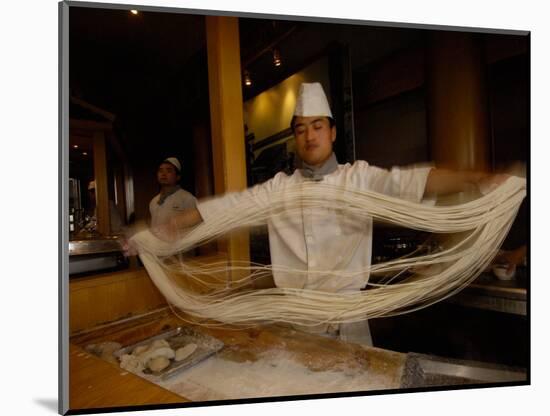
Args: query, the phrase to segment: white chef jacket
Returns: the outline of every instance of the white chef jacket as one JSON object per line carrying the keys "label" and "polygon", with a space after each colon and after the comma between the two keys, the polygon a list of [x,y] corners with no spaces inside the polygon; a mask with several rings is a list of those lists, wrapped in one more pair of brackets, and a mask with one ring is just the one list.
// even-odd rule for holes
{"label": "white chef jacket", "polygon": [[160,197],[160,193],[158,194],[150,201],[149,208],[151,216],[151,226],[154,227],[167,223],[173,216],[187,209],[195,208],[197,200],[192,194],[180,188],[165,199],[163,203],[159,205],[158,202]]}
{"label": "white chef jacket", "polygon": [[[302,208],[301,215],[296,213],[275,217],[268,220],[270,250],[274,281],[278,287],[297,288],[344,293],[355,292],[366,286],[368,279],[368,268],[371,263],[373,226],[371,217],[354,218],[348,215],[340,215],[333,209],[320,206],[315,208]],[[422,199],[430,167],[422,167],[394,168],[387,170],[372,166],[364,161],[358,161],[353,164],[338,165],[337,169],[331,173],[324,175],[320,182],[356,189],[373,191],[387,195],[418,202]],[[243,198],[253,198],[260,208],[270,205],[270,195],[275,191],[283,191],[307,180],[298,168],[291,176],[281,172],[266,182],[241,192],[230,193],[220,197],[198,203],[197,207],[204,221],[239,205]],[[301,273],[280,270],[280,267],[301,270]]]}

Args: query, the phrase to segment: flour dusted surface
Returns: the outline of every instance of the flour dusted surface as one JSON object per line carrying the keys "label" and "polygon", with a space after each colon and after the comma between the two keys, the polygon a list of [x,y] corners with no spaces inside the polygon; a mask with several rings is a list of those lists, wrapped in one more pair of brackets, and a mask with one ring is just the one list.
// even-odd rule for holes
{"label": "flour dusted surface", "polygon": [[159,385],[175,393],[194,401],[271,397],[297,395],[377,390],[399,387],[390,384],[388,380],[369,373],[363,369],[353,368],[324,371],[312,371],[303,364],[297,361],[293,353],[278,349],[273,349],[260,354],[256,361],[235,362],[216,356],[165,381],[160,381]]}

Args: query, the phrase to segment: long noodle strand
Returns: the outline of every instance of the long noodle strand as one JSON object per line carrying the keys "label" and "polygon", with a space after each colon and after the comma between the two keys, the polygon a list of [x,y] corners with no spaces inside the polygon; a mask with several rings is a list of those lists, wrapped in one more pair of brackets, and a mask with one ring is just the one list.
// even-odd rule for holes
{"label": "long noodle strand", "polygon": [[[310,326],[326,323],[342,323],[406,313],[423,308],[457,293],[474,280],[491,262],[507,234],[526,192],[525,179],[511,177],[499,187],[479,199],[455,206],[432,206],[410,202],[368,191],[308,181],[284,192],[273,192],[269,206],[259,207],[252,197],[243,200],[239,206],[225,211],[211,221],[202,223],[190,231],[181,239],[171,242],[163,241],[148,231],[139,232],[132,239],[150,277],[171,305],[189,314],[204,320],[215,320],[221,323],[248,325],[275,321]],[[460,233],[461,238],[440,252],[417,256],[410,256],[374,265],[359,271],[335,270],[307,271],[271,265],[235,261],[230,265],[223,261],[206,264],[182,257],[180,254],[241,228],[266,224],[270,220],[285,216],[300,215],[304,208],[315,208],[321,206],[326,207],[357,222],[374,218],[416,230],[441,234]],[[252,289],[252,281],[273,275],[274,271],[297,275],[316,274],[323,278],[353,279],[359,275],[363,276],[367,290],[344,294],[293,288]],[[395,273],[391,280],[369,283],[369,275]],[[242,277],[228,284],[225,277],[228,271],[239,271]],[[174,274],[185,276],[185,284],[180,284],[173,278]]]}

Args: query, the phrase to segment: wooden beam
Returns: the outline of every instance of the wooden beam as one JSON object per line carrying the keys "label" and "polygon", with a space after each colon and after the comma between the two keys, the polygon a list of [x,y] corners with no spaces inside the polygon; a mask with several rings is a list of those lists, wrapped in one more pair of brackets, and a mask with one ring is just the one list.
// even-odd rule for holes
{"label": "wooden beam", "polygon": [[106,152],[105,135],[102,131],[94,132],[93,142],[94,177],[96,186],[96,207],[97,231],[101,234],[106,236],[110,234],[110,224],[109,205]]}
{"label": "wooden beam", "polygon": [[204,198],[210,196],[214,193],[213,185],[212,159],[211,155],[212,153],[210,139],[211,137],[209,128],[207,122],[197,122],[192,125],[193,147],[193,153],[195,176],[195,194],[197,198]]}
{"label": "wooden beam", "polygon": [[[126,200],[125,190],[124,165],[120,164],[121,165],[115,166],[114,173],[114,184],[117,197],[115,201],[114,195],[113,197],[116,207],[120,214],[120,217],[125,221],[127,217]],[[120,230],[117,231],[120,232]]]}
{"label": "wooden beam", "polygon": [[[470,33],[452,32],[439,32],[430,36],[427,64],[427,123],[431,157],[438,167],[459,170],[471,170],[486,171],[489,167],[489,110],[486,85],[485,66],[480,37]],[[457,194],[438,196],[437,203],[441,205],[450,205],[464,203],[477,197],[479,190],[472,184],[469,189]],[[448,243],[456,237],[447,237]]]}
{"label": "wooden beam", "polygon": [[234,17],[207,16],[207,31],[208,61],[212,139],[215,176],[215,193],[242,189],[246,187],[246,177],[244,143],[244,127],[241,79],[240,54],[238,27],[238,19]]}
{"label": "wooden beam", "polygon": [[96,130],[103,130],[108,131],[112,130],[113,126],[111,122],[103,122],[88,120],[76,119],[72,118],[68,121],[71,129]]}
{"label": "wooden beam", "polygon": [[468,33],[452,32],[443,32],[432,35],[428,56],[427,76],[428,80],[428,127],[432,158],[438,166],[461,170],[487,170],[489,158],[489,114],[485,80],[485,68],[480,38]]}
{"label": "wooden beam", "polygon": [[[238,18],[234,17],[212,16],[207,16],[206,21],[210,102],[212,146],[214,175],[214,189],[216,194],[245,189],[247,185],[245,150],[245,141],[241,76],[240,51],[238,25]],[[229,237],[226,244],[220,244],[220,251],[227,251],[230,261],[249,261],[249,240],[248,233],[243,233]]]}
{"label": "wooden beam", "polygon": [[109,112],[91,104],[83,100],[73,96],[71,96],[70,101],[78,105],[83,108],[100,115],[110,121],[114,121],[116,117],[115,114]]}

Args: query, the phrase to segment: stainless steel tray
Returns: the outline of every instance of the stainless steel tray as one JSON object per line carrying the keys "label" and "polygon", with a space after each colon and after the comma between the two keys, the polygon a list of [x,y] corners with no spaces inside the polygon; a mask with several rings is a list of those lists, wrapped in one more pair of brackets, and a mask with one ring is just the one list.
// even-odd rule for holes
{"label": "stainless steel tray", "polygon": [[209,335],[204,334],[187,327],[179,327],[175,329],[143,340],[137,343],[124,347],[113,354],[120,362],[120,357],[125,354],[131,354],[136,347],[149,344],[156,340],[166,340],[172,349],[176,350],[188,344],[193,343],[197,345],[196,350],[187,358],[179,362],[172,360],[169,366],[163,370],[158,372],[153,372],[146,368],[143,373],[158,377],[163,380],[173,376],[195,365],[216,353],[224,347],[224,343],[220,340]]}
{"label": "stainless steel tray", "polygon": [[110,236],[106,237],[75,240],[69,240],[69,256],[73,256],[104,253],[122,252],[121,239],[117,236]]}

